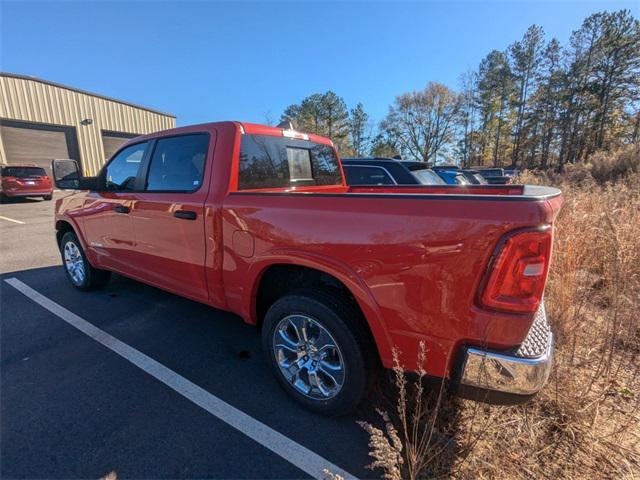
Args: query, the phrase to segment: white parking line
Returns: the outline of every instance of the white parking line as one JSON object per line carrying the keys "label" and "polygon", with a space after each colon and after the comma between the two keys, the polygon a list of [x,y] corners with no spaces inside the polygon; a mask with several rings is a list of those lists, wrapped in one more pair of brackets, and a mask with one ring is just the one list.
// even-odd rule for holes
{"label": "white parking line", "polygon": [[3,220],[11,222],[18,224],[25,224],[25,222],[24,222],[10,218],[6,217],[0,215],[0,219]]}
{"label": "white parking line", "polygon": [[13,276],[5,281],[26,296],[50,312],[125,359],[219,419],[238,430],[250,438],[278,455],[314,478],[320,479],[324,478],[323,469],[327,469],[334,473],[350,479],[357,478],[322,457],[227,403],[146,355],[112,336],[75,314],[41,294]]}

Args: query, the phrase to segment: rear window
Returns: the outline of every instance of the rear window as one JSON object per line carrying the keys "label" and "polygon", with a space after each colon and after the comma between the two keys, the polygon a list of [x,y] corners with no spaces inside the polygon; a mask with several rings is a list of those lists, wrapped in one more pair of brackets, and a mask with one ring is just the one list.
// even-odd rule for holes
{"label": "rear window", "polygon": [[388,173],[383,168],[371,166],[347,166],[343,166],[347,182],[350,185],[391,185],[395,183]]}
{"label": "rear window", "polygon": [[423,169],[421,170],[413,170],[412,173],[418,180],[421,184],[426,185],[443,185],[447,183],[439,177],[436,173],[429,169]]}
{"label": "rear window", "polygon": [[489,177],[503,176],[505,172],[501,169],[482,169],[481,174],[485,177]]}
{"label": "rear window", "polygon": [[470,183],[465,176],[461,174],[457,174],[456,176],[455,174],[455,179],[458,184],[469,185]]}
{"label": "rear window", "polygon": [[326,145],[314,143],[310,141],[265,135],[242,135],[240,154],[239,189],[278,188],[298,186],[337,185],[343,183],[337,158],[333,149]]}
{"label": "rear window", "polygon": [[5,167],[2,171],[2,175],[6,177],[28,178],[31,177],[46,176],[47,174],[43,168],[37,167]]}

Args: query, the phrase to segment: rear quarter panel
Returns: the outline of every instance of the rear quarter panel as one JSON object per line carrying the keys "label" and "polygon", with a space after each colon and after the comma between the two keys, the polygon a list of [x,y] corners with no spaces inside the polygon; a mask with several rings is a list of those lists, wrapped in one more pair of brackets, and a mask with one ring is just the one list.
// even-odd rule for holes
{"label": "rear quarter panel", "polygon": [[[419,340],[424,340],[428,349],[427,369],[429,373],[442,376],[450,370],[456,348],[462,343],[481,344],[494,348],[507,348],[521,343],[530,325],[532,317],[485,311],[476,306],[475,299],[478,286],[494,249],[502,235],[513,229],[548,224],[551,219],[546,201],[534,202],[483,199],[473,196],[463,200],[352,194],[269,194],[237,192],[227,196],[222,216],[224,239],[224,282],[230,307],[249,321],[254,321],[255,287],[263,270],[272,263],[300,263],[335,275],[349,287],[361,306],[372,328],[383,363],[387,366],[392,364],[391,351],[394,345],[403,351],[403,363],[409,368],[414,368]],[[232,242],[236,231],[246,231],[254,240],[254,251],[239,255]]]}

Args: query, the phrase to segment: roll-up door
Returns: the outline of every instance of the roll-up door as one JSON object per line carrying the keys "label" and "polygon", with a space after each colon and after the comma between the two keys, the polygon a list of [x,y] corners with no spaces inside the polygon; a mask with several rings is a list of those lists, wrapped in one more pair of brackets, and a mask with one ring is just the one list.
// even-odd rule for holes
{"label": "roll-up door", "polygon": [[105,161],[111,158],[116,151],[128,140],[138,135],[133,134],[129,134],[116,132],[112,132],[102,131],[102,137],[103,147],[105,155]]}
{"label": "roll-up door", "polygon": [[33,128],[9,126],[2,124],[0,128],[0,133],[4,147],[7,164],[33,164],[45,168],[50,174],[51,160],[56,159],[72,158],[68,143],[68,136],[63,129],[49,130],[42,128]]}

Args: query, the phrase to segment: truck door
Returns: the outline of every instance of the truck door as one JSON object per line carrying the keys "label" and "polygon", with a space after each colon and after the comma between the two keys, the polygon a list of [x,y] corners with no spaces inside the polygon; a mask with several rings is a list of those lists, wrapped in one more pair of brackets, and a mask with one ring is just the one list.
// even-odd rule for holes
{"label": "truck door", "polygon": [[123,148],[108,164],[105,168],[105,186],[103,190],[98,192],[91,192],[87,197],[84,204],[82,221],[84,234],[90,249],[97,255],[101,266],[115,269],[119,271],[134,273],[136,268],[135,237],[133,222],[130,214],[136,202],[136,192],[137,180],[141,171],[143,159],[150,142],[143,142]]}
{"label": "truck door", "polygon": [[205,275],[205,251],[204,205],[208,193],[209,183],[203,172],[212,136],[208,133],[190,133],[160,138],[153,142],[145,168],[146,174],[143,191],[137,195],[137,200],[131,213],[136,233],[136,251],[138,258],[138,274],[143,280],[181,295],[202,301],[209,299]]}

